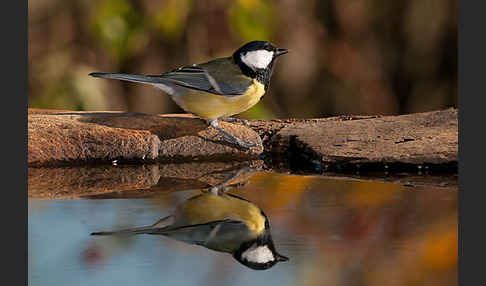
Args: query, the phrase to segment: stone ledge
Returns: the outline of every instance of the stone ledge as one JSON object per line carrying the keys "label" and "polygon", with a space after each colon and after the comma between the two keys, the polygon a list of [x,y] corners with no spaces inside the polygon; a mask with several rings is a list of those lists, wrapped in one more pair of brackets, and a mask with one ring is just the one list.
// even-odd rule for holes
{"label": "stone ledge", "polygon": [[247,150],[236,147],[217,138],[218,132],[199,119],[190,115],[183,114],[163,115],[149,115],[136,113],[114,112],[78,112],[28,109],[28,166],[50,166],[80,164],[92,162],[106,162],[110,163],[115,160],[134,162],[154,162],[229,161],[243,161],[256,159],[263,150],[262,142],[257,133],[250,128],[239,124],[233,124],[224,122],[220,123],[221,127],[243,140],[257,143],[257,147]]}
{"label": "stone ledge", "polygon": [[422,167],[426,168],[433,167],[438,169],[457,172],[458,150],[458,126],[457,109],[452,109],[396,116],[344,116],[319,119],[267,121],[255,121],[250,125],[264,137],[265,152],[269,152],[272,162],[267,164],[275,168],[280,167],[297,171],[303,170],[313,172],[352,170],[372,170],[416,171]]}
{"label": "stone ledge", "polygon": [[285,168],[294,171],[308,171],[313,172],[338,171],[351,167],[356,169],[383,168],[398,166],[398,170],[407,167],[448,166],[457,172],[458,148],[458,130],[457,109],[452,109],[397,116],[344,116],[316,119],[290,119],[286,120],[250,121],[250,126],[221,122],[222,127],[243,140],[255,142],[258,146],[248,150],[238,148],[216,138],[217,132],[192,115],[182,114],[152,115],[121,112],[82,112],[32,109],[28,109],[28,165],[32,167],[81,164],[91,162],[110,163],[115,160],[140,163],[151,162],[214,162],[247,161],[264,157],[267,168]]}

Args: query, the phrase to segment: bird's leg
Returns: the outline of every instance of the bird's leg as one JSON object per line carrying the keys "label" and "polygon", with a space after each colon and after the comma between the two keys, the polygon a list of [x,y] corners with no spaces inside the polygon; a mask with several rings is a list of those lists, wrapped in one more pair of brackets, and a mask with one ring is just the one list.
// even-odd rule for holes
{"label": "bird's leg", "polygon": [[248,149],[252,147],[256,146],[256,144],[251,142],[246,142],[242,141],[228,132],[221,128],[218,124],[218,119],[211,119],[209,123],[210,125],[221,133],[223,134],[222,137],[225,141],[230,142],[228,143],[236,144],[241,147]]}
{"label": "bird's leg", "polygon": [[240,182],[228,185],[225,184],[227,184],[235,178],[241,175],[242,173],[251,171],[251,168],[241,168],[235,173],[229,176],[229,177],[225,179],[221,182],[210,188],[211,193],[217,195],[221,192],[222,193],[224,193],[234,188],[242,187],[246,185],[248,182]]}
{"label": "bird's leg", "polygon": [[232,189],[236,188],[240,188],[245,186],[250,182],[238,182],[240,183],[231,184],[222,188],[221,191],[223,193],[225,193]]}
{"label": "bird's leg", "polygon": [[243,124],[247,126],[249,126],[249,122],[247,120],[238,118],[231,117],[227,117],[227,118],[222,119],[223,121],[231,123],[239,123]]}
{"label": "bird's leg", "polygon": [[247,182],[240,182],[238,183],[232,184],[225,186],[224,186],[221,184],[219,184],[210,188],[211,193],[215,194],[213,195],[218,195],[221,193],[225,193],[232,189],[237,188],[243,187],[247,185],[249,183]]}

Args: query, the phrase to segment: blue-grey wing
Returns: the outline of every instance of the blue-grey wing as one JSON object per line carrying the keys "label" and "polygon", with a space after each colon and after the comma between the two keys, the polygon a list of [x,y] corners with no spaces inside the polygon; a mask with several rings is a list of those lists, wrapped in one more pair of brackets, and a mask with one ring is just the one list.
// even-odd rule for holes
{"label": "blue-grey wing", "polygon": [[234,64],[231,58],[223,58],[197,65],[185,66],[163,74],[159,76],[162,79],[183,87],[204,91],[215,94],[226,95],[241,95],[245,93],[252,83],[251,78],[244,76],[238,66]]}
{"label": "blue-grey wing", "polygon": [[165,228],[152,232],[152,234],[161,234],[172,238],[181,241],[191,244],[197,244],[212,248],[219,248],[223,251],[236,247],[241,244],[241,240],[246,240],[250,234],[249,230],[246,224],[240,221],[226,219],[226,220],[215,221],[203,224],[192,225],[170,228]]}

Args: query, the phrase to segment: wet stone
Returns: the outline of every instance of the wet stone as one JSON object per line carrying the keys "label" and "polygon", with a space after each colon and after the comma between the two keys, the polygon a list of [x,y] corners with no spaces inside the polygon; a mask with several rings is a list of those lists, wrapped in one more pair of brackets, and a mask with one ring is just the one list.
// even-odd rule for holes
{"label": "wet stone", "polygon": [[458,151],[458,109],[451,108],[444,110],[396,116],[343,116],[314,119],[257,120],[249,121],[249,126],[237,123],[219,122],[222,128],[244,141],[257,143],[256,147],[242,149],[221,139],[218,132],[202,120],[187,114],[154,115],[120,112],[82,112],[28,109],[28,165],[32,167],[69,165],[81,165],[92,162],[98,162],[111,164],[164,162],[164,163],[245,161],[263,159],[267,169],[285,169],[295,172],[308,172],[312,173],[358,171],[416,172],[419,165],[427,166],[430,173],[444,172],[457,173]]}

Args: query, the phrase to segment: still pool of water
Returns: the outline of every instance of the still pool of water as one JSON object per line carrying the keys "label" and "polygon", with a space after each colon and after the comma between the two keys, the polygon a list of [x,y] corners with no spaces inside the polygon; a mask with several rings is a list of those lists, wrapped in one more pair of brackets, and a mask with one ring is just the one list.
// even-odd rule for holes
{"label": "still pool of water", "polygon": [[[331,178],[320,176],[301,176],[256,172],[246,177],[226,192],[250,201],[250,205],[263,210],[269,222],[269,231],[276,251],[289,258],[265,270],[254,270],[237,261],[231,254],[217,251],[162,235],[104,236],[93,236],[89,233],[150,225],[174,212],[177,206],[209,189],[170,189],[161,177],[158,184],[149,189],[138,189],[128,195],[112,192],[107,194],[66,199],[44,199],[28,198],[28,285],[283,285],[457,285],[457,263],[458,197],[457,188],[411,187],[392,183]],[[145,196],[136,196],[132,193],[145,193]],[[36,186],[29,184],[29,192]],[[211,234],[212,227],[206,234]]]}

